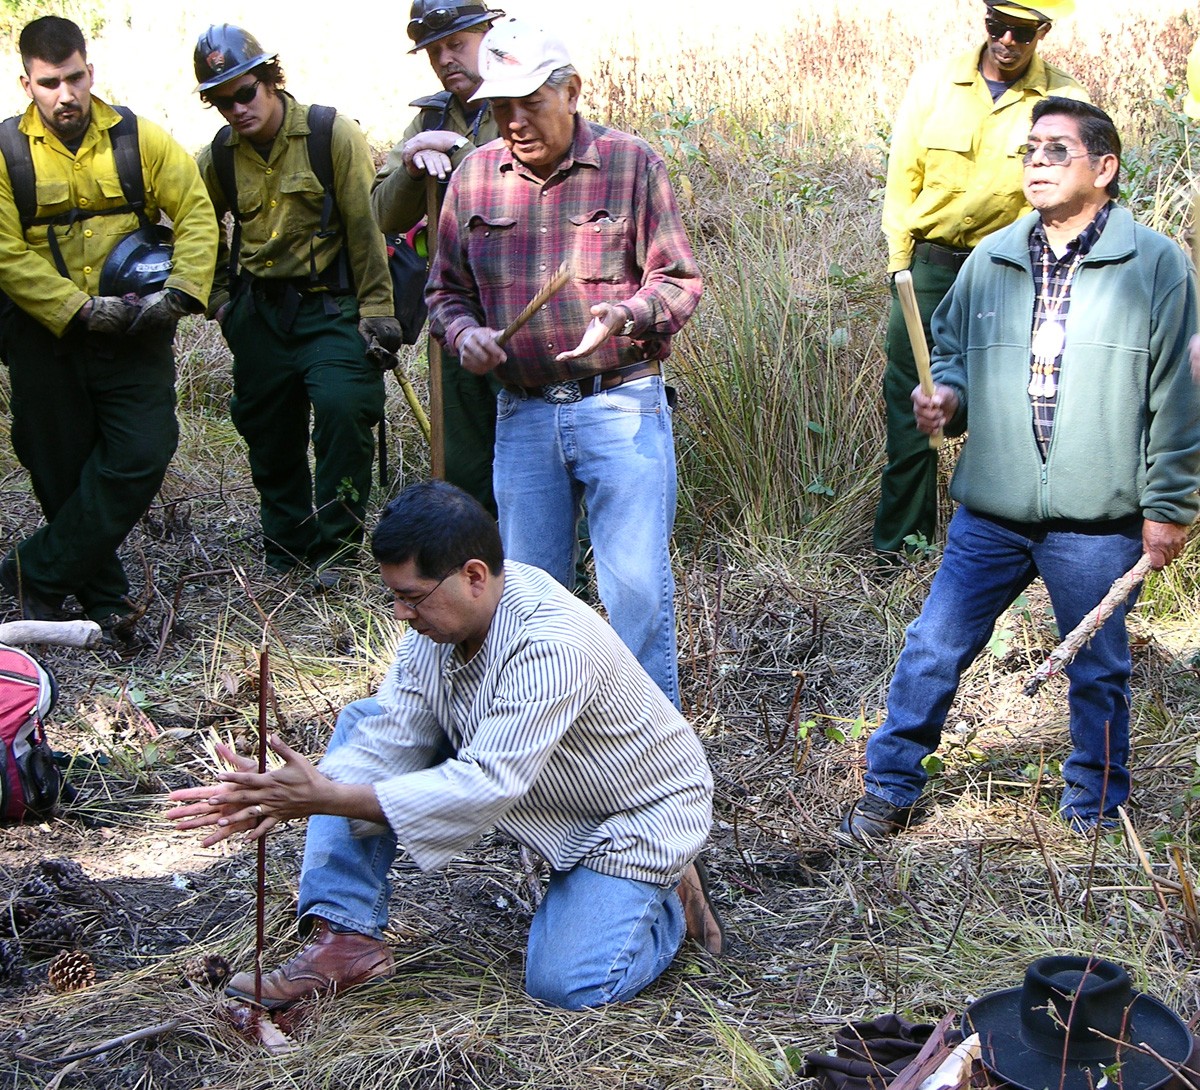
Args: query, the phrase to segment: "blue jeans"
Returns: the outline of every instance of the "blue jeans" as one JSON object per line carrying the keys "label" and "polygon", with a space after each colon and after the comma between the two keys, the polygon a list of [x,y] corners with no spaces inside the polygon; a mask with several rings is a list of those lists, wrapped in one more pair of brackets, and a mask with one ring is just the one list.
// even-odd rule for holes
{"label": "blue jeans", "polygon": [[552,405],[537,397],[525,399],[503,390],[498,394],[494,486],[506,556],[542,568],[568,588],[575,586],[576,529],[581,503],[585,503],[596,568],[598,591],[613,628],[667,697],[680,706],[670,545],[676,502],[676,472],[670,411],[662,378],[648,376],[566,405]]}
{"label": "blue jeans", "polygon": [[[950,524],[945,552],[919,617],[911,625],[888,692],[886,719],[867,742],[866,790],[899,807],[915,804],[928,778],[920,762],[936,748],[962,673],[986,645],[998,617],[1039,574],[1047,587],[1061,632],[1065,635],[1101,600],[1113,581],[1135,563],[1141,552],[1141,518],[1086,531],[1081,525],[1066,529],[1008,523],[977,515],[960,506]],[[1124,618],[1136,595],[1116,612],[1068,666],[1070,727],[1073,749],[1062,769],[1065,788],[1059,805],[1064,818],[1082,827],[1112,816],[1129,795],[1129,677],[1132,670]]]}
{"label": "blue jeans", "polygon": [[[686,933],[682,905],[673,888],[603,875],[581,865],[568,871],[552,873],[549,886],[530,928],[525,985],[530,996],[562,1008],[577,1009],[630,999],[662,973],[675,957]],[[318,815],[309,818],[299,892],[298,915],[305,932],[317,916],[345,929],[382,939],[390,890],[387,876],[398,847],[392,831],[356,839],[346,818]],[[381,713],[378,701],[370,698],[349,704],[340,714],[328,751],[350,742],[362,718]]]}

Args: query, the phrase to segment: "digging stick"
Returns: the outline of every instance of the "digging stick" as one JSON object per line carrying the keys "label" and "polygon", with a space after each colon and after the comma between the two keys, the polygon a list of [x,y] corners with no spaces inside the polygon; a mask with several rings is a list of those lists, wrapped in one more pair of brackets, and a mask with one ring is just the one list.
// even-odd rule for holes
{"label": "digging stick", "polygon": [[1194,197],[1192,213],[1192,236],[1191,241],[1192,259],[1197,278],[1195,282],[1198,308],[1200,308],[1200,188],[1198,188]]}
{"label": "digging stick", "polygon": [[[265,892],[266,834],[257,839],[256,900],[256,934],[254,996],[257,1011],[262,1009],[262,968],[265,943]],[[260,775],[267,771],[267,712],[269,700],[269,665],[268,648],[264,637],[259,656],[258,756],[258,771]]]}
{"label": "digging stick", "polygon": [[531,319],[535,312],[552,297],[570,280],[572,273],[570,266],[565,261],[558,268],[550,279],[537,293],[530,302],[497,338],[496,343],[502,348],[512,336]]}
{"label": "digging stick", "polygon": [[12,646],[21,646],[33,643],[44,643],[70,647],[91,648],[99,645],[101,634],[100,626],[93,620],[49,621],[19,620],[0,624],[0,643]]}
{"label": "digging stick", "polygon": [[[913,284],[911,272],[903,270],[895,274],[895,284],[916,366],[922,392],[930,398],[934,393],[934,385],[931,372],[930,357]],[[934,449],[940,448],[942,441],[942,433],[940,428],[929,437],[929,446]]]}
{"label": "digging stick", "polygon": [[[444,400],[442,378],[442,350],[440,342],[430,332],[428,339],[429,405],[430,429],[429,433],[431,474],[434,478],[445,479]],[[431,267],[436,257],[440,208],[438,179],[432,175],[427,175],[425,180],[426,192],[426,233],[428,257]]]}
{"label": "digging stick", "polygon": [[1099,604],[1091,610],[1063,640],[1037,669],[1025,685],[1023,691],[1026,696],[1033,696],[1045,681],[1059,672],[1071,662],[1080,649],[1103,625],[1119,605],[1123,603],[1151,569],[1150,557],[1144,553],[1136,564],[1114,582]]}

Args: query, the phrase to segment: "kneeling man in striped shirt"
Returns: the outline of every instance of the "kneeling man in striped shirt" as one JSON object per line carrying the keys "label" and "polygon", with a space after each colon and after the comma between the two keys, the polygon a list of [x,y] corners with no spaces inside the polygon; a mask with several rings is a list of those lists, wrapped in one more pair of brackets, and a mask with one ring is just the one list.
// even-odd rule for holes
{"label": "kneeling man in striped shirt", "polygon": [[[283,765],[260,776],[255,762],[221,747],[222,756],[239,770],[220,774],[217,784],[175,791],[171,799],[184,804],[167,813],[183,829],[213,826],[203,842],[207,846],[238,834],[254,840],[283,820],[310,817],[300,883],[299,925],[312,939],[294,958],[262,979],[262,1002],[273,1010],[317,993],[343,990],[393,973],[393,957],[382,935],[387,921],[388,869],[400,847],[425,871],[443,866],[495,826],[546,858],[551,871],[548,889],[533,918],[528,941],[525,988],[534,997],[570,1010],[629,999],[667,969],[687,934],[718,955],[724,939],[697,856],[711,825],[712,776],[696,734],[605,621],[549,576],[532,566],[505,560],[496,523],[474,499],[446,482],[431,481],[406,488],[385,510],[371,543],[398,617],[410,624],[377,696],[350,704],[341,714],[320,770],[276,739],[271,742]],[[253,973],[241,973],[231,980],[227,993],[253,999]]]}

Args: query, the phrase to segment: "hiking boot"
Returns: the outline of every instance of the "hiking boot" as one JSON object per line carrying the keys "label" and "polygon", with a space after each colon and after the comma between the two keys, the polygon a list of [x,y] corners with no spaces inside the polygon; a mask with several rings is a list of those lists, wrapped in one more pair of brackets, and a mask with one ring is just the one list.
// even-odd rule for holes
{"label": "hiking boot", "polygon": [[[391,976],[394,971],[394,958],[386,942],[359,933],[334,931],[326,920],[318,920],[309,943],[295,956],[279,968],[261,978],[261,1005],[268,1010],[281,1009],[309,996],[330,993],[340,993],[373,980]],[[225,990],[225,995],[254,1002],[254,975],[253,971],[239,973],[230,980]]]}
{"label": "hiking boot", "polygon": [[323,567],[312,573],[309,584],[313,591],[317,593],[329,593],[337,590],[343,580],[343,574],[341,570],[335,567]]}
{"label": "hiking boot", "polygon": [[912,811],[912,806],[904,807],[896,806],[876,795],[866,793],[846,811],[837,830],[838,838],[848,842],[862,844],[894,835],[908,826]]}
{"label": "hiking boot", "polygon": [[696,859],[683,872],[676,891],[682,902],[686,926],[686,935],[697,942],[709,953],[715,956],[722,955],[724,948],[724,932],[723,923],[712,901],[707,872],[703,863]]}
{"label": "hiking boot", "polygon": [[62,610],[62,598],[56,604],[37,596],[26,586],[21,578],[19,568],[14,556],[12,552],[0,562],[0,587],[17,600],[23,618],[28,620],[49,621],[64,620],[68,615]]}

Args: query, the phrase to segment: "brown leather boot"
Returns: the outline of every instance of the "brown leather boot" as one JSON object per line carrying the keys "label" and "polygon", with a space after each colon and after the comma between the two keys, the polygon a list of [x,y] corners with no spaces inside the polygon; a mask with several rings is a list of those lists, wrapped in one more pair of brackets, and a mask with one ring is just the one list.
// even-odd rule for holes
{"label": "brown leather boot", "polygon": [[722,955],[724,947],[724,934],[723,923],[712,902],[708,882],[708,875],[703,863],[696,859],[683,872],[676,891],[682,903],[685,917],[687,937],[697,941],[706,951],[715,956]]}
{"label": "brown leather boot", "polygon": [[[372,980],[390,976],[394,971],[394,958],[386,942],[358,933],[333,931],[327,921],[318,919],[312,933],[311,940],[299,953],[279,968],[262,978],[261,990],[262,1006],[269,1010],[280,1009],[309,996],[326,993],[339,993]],[[225,990],[226,995],[254,1002],[254,975],[253,971],[239,973],[230,980]]]}

